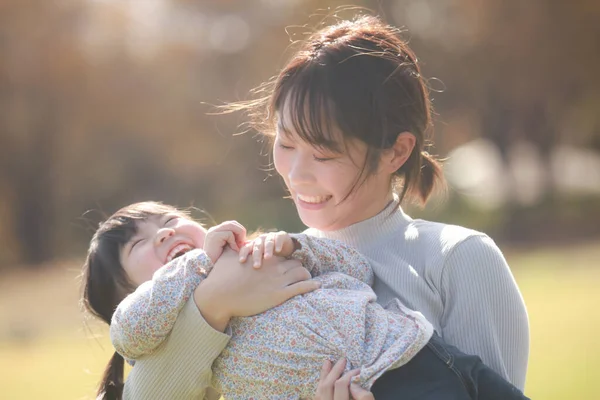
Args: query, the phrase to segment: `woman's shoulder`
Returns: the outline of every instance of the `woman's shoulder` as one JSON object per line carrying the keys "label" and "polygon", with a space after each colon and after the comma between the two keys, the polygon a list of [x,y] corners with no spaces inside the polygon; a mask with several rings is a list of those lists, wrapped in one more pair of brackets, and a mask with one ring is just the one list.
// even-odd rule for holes
{"label": "woman's shoulder", "polygon": [[496,275],[503,275],[507,267],[506,261],[500,249],[488,235],[482,232],[462,226],[424,220],[413,220],[405,233],[404,251],[414,255],[413,263],[422,267],[425,275],[429,274],[437,279],[441,279],[444,273],[462,277],[469,276],[468,282],[479,281],[478,276],[485,272],[486,276],[491,274]]}
{"label": "woman's shoulder", "polygon": [[472,251],[476,251],[483,246],[486,247],[491,243],[495,246],[487,234],[479,231],[462,226],[420,219],[415,219],[406,227],[406,231],[404,236],[408,241],[412,241],[426,248],[426,251],[432,252],[436,252],[442,255],[447,255],[454,251],[457,247],[468,248]]}

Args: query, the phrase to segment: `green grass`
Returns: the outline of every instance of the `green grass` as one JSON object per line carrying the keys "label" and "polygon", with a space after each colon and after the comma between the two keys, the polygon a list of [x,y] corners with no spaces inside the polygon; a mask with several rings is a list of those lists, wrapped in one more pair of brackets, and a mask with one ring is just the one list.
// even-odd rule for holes
{"label": "green grass", "polygon": [[540,251],[509,257],[509,262],[515,270],[515,275],[524,297],[529,313],[531,329],[531,347],[526,392],[531,398],[548,400],[571,399],[583,400],[600,399],[600,389],[597,384],[598,368],[592,361],[600,359],[600,344],[596,335],[600,328],[600,313],[598,309],[600,302],[600,248],[597,244],[589,247]]}
{"label": "green grass", "polygon": [[[95,386],[112,352],[106,336],[106,329],[95,325],[85,328],[76,306],[77,289],[72,269],[69,273],[53,272],[40,277],[33,273],[0,280],[0,397],[7,400],[18,399],[93,399]],[[554,400],[572,399],[583,400],[600,398],[600,390],[594,380],[598,375],[598,369],[591,361],[600,359],[600,344],[595,334],[600,330],[600,264],[600,242],[584,245],[528,251],[508,252],[507,257],[526,301],[531,323],[531,349],[526,394],[533,399]]]}
{"label": "green grass", "polygon": [[97,341],[73,334],[45,337],[28,344],[23,343],[18,345],[10,343],[3,343],[0,347],[0,353],[1,395],[2,399],[74,399],[94,399],[94,390],[110,354],[110,345],[105,335],[102,340]]}

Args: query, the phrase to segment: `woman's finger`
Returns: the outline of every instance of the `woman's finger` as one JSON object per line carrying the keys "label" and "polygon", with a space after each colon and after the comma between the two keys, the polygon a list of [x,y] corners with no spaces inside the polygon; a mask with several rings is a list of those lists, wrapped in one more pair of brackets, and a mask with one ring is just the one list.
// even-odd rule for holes
{"label": "woman's finger", "polygon": [[287,260],[279,266],[283,269],[282,276],[280,277],[282,286],[286,286],[297,282],[311,279],[310,272],[305,268],[304,268],[299,260]]}
{"label": "woman's finger", "polygon": [[316,280],[304,280],[287,286],[280,291],[280,295],[279,299],[280,303],[282,303],[298,295],[305,294],[321,288],[321,282]]}
{"label": "woman's finger", "polygon": [[276,239],[275,233],[270,233],[266,235],[264,242],[264,258],[267,259],[272,257],[274,253],[275,249]]}
{"label": "woman's finger", "polygon": [[258,268],[261,266],[264,252],[264,236],[263,238],[262,236],[255,239],[253,245],[252,253],[253,259],[253,264],[254,268]]}
{"label": "woman's finger", "polygon": [[371,392],[364,389],[359,385],[351,382],[350,387],[350,393],[351,393],[354,400],[375,400],[374,396]]}
{"label": "woman's finger", "polygon": [[332,365],[331,361],[327,360],[323,363],[320,374],[319,381],[323,381],[327,376],[331,370],[332,366]]}
{"label": "woman's finger", "polygon": [[360,373],[360,369],[356,369],[350,371],[346,373],[341,377],[335,381],[334,390],[334,395],[333,400],[350,400],[350,387],[351,379],[356,376]]}
{"label": "woman's finger", "polygon": [[322,400],[333,400],[334,392],[334,386],[335,382],[341,375],[344,370],[346,363],[345,357],[339,360],[331,367],[331,363],[323,365],[321,372],[321,376],[316,390],[315,399]]}
{"label": "woman's finger", "polygon": [[289,235],[285,232],[280,231],[276,233],[275,240],[275,251],[279,253],[280,252],[282,251],[285,242]]}
{"label": "woman's finger", "polygon": [[349,381],[347,384],[343,378],[339,378],[341,379],[336,380],[334,386],[333,396],[333,400],[350,400]]}
{"label": "woman's finger", "polygon": [[341,358],[334,364],[330,372],[326,378],[325,381],[333,387],[336,381],[340,378],[344,371],[347,363],[346,358]]}

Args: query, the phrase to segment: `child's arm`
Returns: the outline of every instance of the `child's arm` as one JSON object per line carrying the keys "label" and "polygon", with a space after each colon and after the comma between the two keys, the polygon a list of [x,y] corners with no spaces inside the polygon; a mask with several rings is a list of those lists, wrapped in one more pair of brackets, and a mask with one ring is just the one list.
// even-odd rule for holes
{"label": "child's arm", "polygon": [[192,250],[161,268],[154,274],[153,279],[139,286],[135,292],[131,294],[120,303],[113,316],[110,326],[110,335],[114,348],[126,359],[133,360],[152,352],[160,345],[169,334],[179,313],[190,297],[197,286],[207,275],[214,265],[203,250]]}
{"label": "child's arm", "polygon": [[300,260],[305,268],[309,270],[314,277],[329,272],[340,272],[349,275],[366,283],[369,285],[373,284],[374,276],[373,271],[367,259],[356,250],[340,241],[336,240],[316,237],[303,234],[292,234],[291,236],[299,245],[293,253],[292,257]]}
{"label": "child's arm", "polygon": [[152,280],[139,286],[136,291],[123,300],[119,305],[112,318],[110,330],[111,339],[116,350],[126,359],[133,360],[152,352],[160,345],[171,331],[179,313],[201,281],[206,278],[214,263],[221,256],[224,247],[228,245],[237,251],[239,243],[244,242],[246,232],[244,227],[235,221],[227,221],[209,229],[204,240],[204,250],[193,250],[176,259],[159,269],[154,275]]}
{"label": "child's arm", "polygon": [[212,372],[211,368],[212,364],[229,342],[229,336],[224,333],[216,331],[203,319],[196,305],[192,296],[184,306],[178,316],[171,332],[161,345],[150,355],[142,357],[135,362],[135,367],[129,371],[124,387],[123,400],[173,399],[192,400],[218,400],[220,396],[211,388]]}

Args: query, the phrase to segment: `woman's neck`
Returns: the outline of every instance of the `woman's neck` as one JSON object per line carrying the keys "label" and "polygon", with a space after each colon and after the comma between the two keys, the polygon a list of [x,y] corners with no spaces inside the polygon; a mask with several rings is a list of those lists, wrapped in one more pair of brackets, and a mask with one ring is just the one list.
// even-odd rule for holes
{"label": "woman's neck", "polygon": [[306,233],[316,236],[340,240],[349,245],[360,249],[361,247],[368,246],[374,241],[378,241],[412,221],[410,217],[404,213],[400,205],[399,197],[394,193],[388,202],[375,214],[369,218],[360,221],[341,229],[330,231],[322,231],[314,229],[308,229]]}

